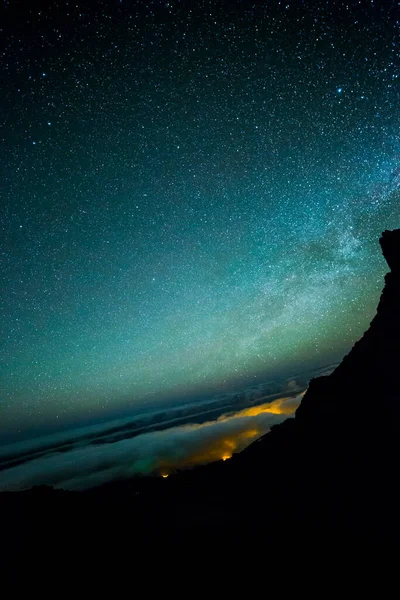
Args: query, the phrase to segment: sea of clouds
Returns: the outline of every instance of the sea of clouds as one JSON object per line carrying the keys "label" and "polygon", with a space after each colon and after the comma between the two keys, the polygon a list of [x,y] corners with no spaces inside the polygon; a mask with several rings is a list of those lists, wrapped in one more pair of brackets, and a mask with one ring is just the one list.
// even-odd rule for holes
{"label": "sea of clouds", "polygon": [[45,448],[39,452],[37,447],[31,453],[26,452],[22,461],[14,460],[3,461],[3,469],[0,473],[0,491],[12,491],[28,489],[35,485],[44,484],[70,490],[79,490],[91,488],[111,481],[125,479],[137,475],[168,475],[174,471],[218,460],[226,460],[269,431],[271,426],[282,421],[294,412],[300,401],[301,395],[280,399],[221,416],[213,421],[208,421],[201,424],[188,424],[140,434],[130,438],[106,443],[97,443],[92,440],[85,442],[78,436],[72,443]]}

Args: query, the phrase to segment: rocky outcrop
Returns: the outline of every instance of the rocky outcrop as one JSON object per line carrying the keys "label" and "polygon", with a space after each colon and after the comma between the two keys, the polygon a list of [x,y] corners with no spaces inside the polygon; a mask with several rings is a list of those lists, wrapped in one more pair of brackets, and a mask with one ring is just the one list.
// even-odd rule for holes
{"label": "rocky outcrop", "polygon": [[375,316],[366,332],[331,375],[313,379],[296,413],[296,421],[305,426],[322,427],[337,426],[339,419],[342,427],[353,428],[355,422],[359,423],[379,418],[390,419],[392,428],[397,426],[400,415],[400,387],[398,371],[400,364],[400,229],[392,231],[385,231],[380,239],[383,254],[391,270],[385,277],[385,284]]}
{"label": "rocky outcrop", "polygon": [[[400,490],[397,480],[400,446],[399,426],[400,384],[397,371],[400,365],[400,230],[384,232],[380,241],[383,253],[391,270],[385,277],[385,285],[376,314],[368,330],[330,376],[313,379],[294,418],[288,419],[229,461],[220,461],[169,477],[126,480],[84,492],[62,492],[43,487],[26,492],[0,494],[0,510],[7,518],[1,529],[3,545],[21,572],[21,565],[34,565],[36,574],[46,565],[47,571],[55,573],[61,565],[57,583],[65,578],[65,566],[72,558],[87,569],[88,561],[92,560],[92,573],[98,572],[100,561],[106,556],[106,569],[115,554],[119,573],[121,560],[115,550],[120,548],[126,556],[126,540],[136,551],[134,562],[137,571],[142,556],[145,570],[151,563],[153,570],[170,556],[173,564],[168,574],[178,572],[184,557],[188,557],[202,576],[212,562],[210,552],[216,550],[215,563],[219,565],[221,556],[239,556],[243,573],[254,573],[254,559],[259,556],[263,562],[259,572],[271,567],[271,556],[298,561],[304,555],[308,579],[314,577],[316,559],[334,554],[334,579],[340,569],[344,553],[349,552],[352,567],[362,553],[381,558],[385,548],[391,556],[400,538]],[[243,570],[243,556],[248,556],[251,565]],[[201,561],[193,561],[194,553],[201,548]],[[132,567],[132,554],[128,552],[129,574]],[[155,559],[155,549],[160,549],[159,560]]]}

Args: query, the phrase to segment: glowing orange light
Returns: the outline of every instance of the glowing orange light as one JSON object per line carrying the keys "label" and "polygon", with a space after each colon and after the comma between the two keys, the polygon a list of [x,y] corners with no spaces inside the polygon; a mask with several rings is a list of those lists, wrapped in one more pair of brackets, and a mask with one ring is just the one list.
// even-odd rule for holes
{"label": "glowing orange light", "polygon": [[[268,414],[282,415],[283,418],[294,413],[300,402],[303,393],[298,395],[279,398],[275,400],[240,410],[235,413],[229,413],[222,415],[215,421],[211,421],[200,424],[191,424],[180,427],[187,432],[204,429],[228,421],[232,423],[239,422],[238,427],[234,427],[231,433],[226,434],[222,428],[221,434],[212,435],[206,444],[200,443],[188,448],[186,453],[180,458],[171,459],[163,458],[158,464],[158,474],[165,478],[178,469],[184,469],[221,460],[225,461],[229,459],[235,454],[240,452],[250,444],[269,431],[270,425]],[[258,420],[254,418],[266,415],[266,419]]]}

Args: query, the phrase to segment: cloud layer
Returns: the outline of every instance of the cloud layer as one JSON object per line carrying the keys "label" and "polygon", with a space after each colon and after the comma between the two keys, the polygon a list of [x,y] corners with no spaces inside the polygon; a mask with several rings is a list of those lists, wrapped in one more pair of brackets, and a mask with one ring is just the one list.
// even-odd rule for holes
{"label": "cloud layer", "polygon": [[79,490],[91,488],[113,480],[125,479],[137,475],[168,475],[176,470],[229,458],[269,431],[271,426],[282,421],[294,412],[300,402],[302,394],[294,397],[279,399],[269,403],[251,407],[232,414],[222,415],[216,420],[200,424],[184,425],[163,430],[140,434],[135,437],[110,443],[82,445],[79,441],[68,450],[50,449],[40,456],[4,470],[0,474],[0,491],[12,491],[28,489],[35,485],[45,484],[69,490]]}

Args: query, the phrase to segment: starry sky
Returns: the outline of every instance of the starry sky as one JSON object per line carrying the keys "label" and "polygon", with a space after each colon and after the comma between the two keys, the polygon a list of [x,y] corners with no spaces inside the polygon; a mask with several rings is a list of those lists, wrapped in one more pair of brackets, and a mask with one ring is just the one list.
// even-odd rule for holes
{"label": "starry sky", "polygon": [[138,1],[121,0],[32,2],[8,0],[1,10],[0,100],[1,176],[1,273],[0,328],[1,362],[0,429],[10,431],[103,419],[136,406],[238,388],[276,376],[313,368],[341,358],[366,328],[373,316],[387,268],[377,245],[382,230],[400,226],[400,4],[392,0],[350,2],[289,0],[261,2],[200,0]]}

